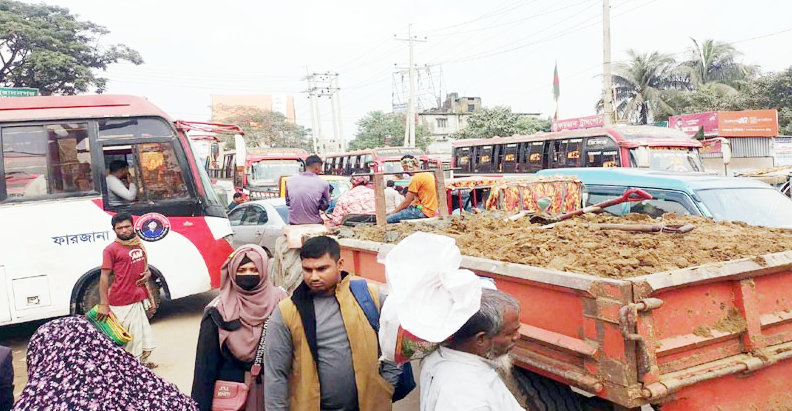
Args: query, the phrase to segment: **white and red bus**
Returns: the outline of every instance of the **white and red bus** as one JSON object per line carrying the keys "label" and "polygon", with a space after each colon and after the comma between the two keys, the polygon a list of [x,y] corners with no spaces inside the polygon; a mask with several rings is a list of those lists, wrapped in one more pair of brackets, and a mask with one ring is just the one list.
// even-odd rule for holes
{"label": "white and red bus", "polygon": [[619,126],[603,127],[504,137],[453,141],[452,166],[457,176],[480,174],[512,174],[533,173],[542,169],[577,167],[646,167],[659,170],[688,171],[704,171],[700,155],[701,143],[680,131],[670,128],[647,126]]}
{"label": "white and red bus", "polygon": [[[156,297],[169,300],[204,292],[219,286],[220,267],[232,250],[230,239],[232,233],[225,211],[226,205],[219,202],[211,189],[205,170],[197,161],[186,134],[191,127],[188,123],[175,122],[143,97],[97,95],[8,98],[0,98],[0,175],[0,227],[0,325],[84,312],[98,302],[98,283],[103,248],[116,238],[109,221],[115,213],[125,211],[135,216],[135,228],[146,245]],[[135,199],[129,203],[113,206],[109,204],[106,180],[108,164],[114,160],[126,160],[130,166],[130,179],[138,188]]]}
{"label": "white and red bus", "polygon": [[276,198],[280,196],[280,179],[284,176],[289,176],[303,172],[305,165],[305,161],[309,155],[308,151],[300,148],[245,148],[244,171],[239,172],[236,166],[238,149],[225,151],[223,157],[223,167],[220,173],[220,178],[229,180],[233,180],[233,185],[237,191],[246,195],[253,199]]}
{"label": "white and red bus", "polygon": [[440,160],[431,158],[425,154],[421,148],[401,147],[384,147],[380,148],[366,149],[341,153],[333,153],[324,155],[324,173],[333,175],[350,176],[356,173],[367,173],[380,172],[391,173],[404,171],[399,160],[405,155],[412,155],[422,161],[422,169],[428,169],[443,168]]}

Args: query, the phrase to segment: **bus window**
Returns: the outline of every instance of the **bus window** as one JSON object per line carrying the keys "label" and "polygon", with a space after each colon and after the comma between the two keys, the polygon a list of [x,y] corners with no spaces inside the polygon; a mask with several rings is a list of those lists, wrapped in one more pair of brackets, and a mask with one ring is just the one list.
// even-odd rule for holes
{"label": "bus window", "polygon": [[160,119],[150,118],[125,118],[123,119],[103,119],[98,121],[100,139],[110,138],[137,137],[174,137],[172,129],[167,123]]}
{"label": "bus window", "polygon": [[363,156],[363,161],[362,166],[365,173],[369,173],[373,172],[372,168],[374,159],[373,155],[369,154],[367,154]]}
{"label": "bus window", "polygon": [[457,169],[458,167],[458,172],[463,173],[472,171],[471,170],[470,155],[471,147],[459,147],[454,149],[454,164]]}
{"label": "bus window", "polygon": [[536,172],[544,168],[543,166],[544,154],[544,149],[545,143],[540,141],[538,142],[530,142],[523,143],[523,156],[521,162],[521,172],[530,173]]}
{"label": "bus window", "polygon": [[40,198],[53,194],[92,192],[94,187],[91,169],[91,159],[87,123],[64,123],[41,126],[7,127],[2,129],[3,163],[5,174],[5,190],[0,199]]}
{"label": "bus window", "polygon": [[[105,165],[116,159],[127,161],[130,165],[130,182],[135,182],[138,188],[138,193],[133,203],[152,202],[166,200],[185,199],[189,198],[189,193],[176,155],[171,142],[154,142],[128,145],[107,145],[103,146]],[[111,207],[107,203],[105,207]]]}
{"label": "bus window", "polygon": [[474,165],[474,172],[492,172],[492,164],[493,146],[480,146],[476,148],[476,157]]}
{"label": "bus window", "polygon": [[566,161],[565,164],[566,167],[581,167],[580,161],[582,149],[582,138],[578,138],[576,139],[571,139],[567,141],[565,152]]}
{"label": "bus window", "polygon": [[502,166],[502,172],[513,173],[519,172],[518,169],[517,157],[519,152],[517,143],[512,144],[508,144],[504,146],[501,146],[501,152],[500,156],[502,160],[499,162]]}
{"label": "bus window", "polygon": [[604,136],[590,137],[585,139],[585,150],[584,167],[615,167],[619,165],[619,149],[616,143],[611,138]]}

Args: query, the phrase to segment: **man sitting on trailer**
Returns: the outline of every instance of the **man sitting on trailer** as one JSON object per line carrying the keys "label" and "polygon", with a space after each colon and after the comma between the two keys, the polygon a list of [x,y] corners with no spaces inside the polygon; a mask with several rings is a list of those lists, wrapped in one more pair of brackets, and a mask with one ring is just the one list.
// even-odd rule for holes
{"label": "man sitting on trailer", "polygon": [[341,195],[338,199],[337,203],[329,221],[329,225],[333,227],[341,225],[345,217],[353,215],[372,215],[376,214],[375,200],[375,193],[373,189],[367,186],[370,180],[368,176],[353,176],[351,179],[352,189]]}
{"label": "man sitting on trailer", "polygon": [[114,160],[109,165],[109,173],[106,178],[106,182],[108,194],[109,206],[117,206],[127,204],[135,200],[137,193],[137,186],[133,183],[129,183],[128,188],[125,182],[129,173],[129,164],[123,160]]}
{"label": "man sitting on trailer", "polygon": [[523,411],[523,409],[500,377],[498,370],[508,375],[511,368],[511,360],[509,352],[520,337],[520,304],[516,299],[500,291],[483,288],[480,309],[464,325],[434,352],[422,360],[420,380],[420,411],[475,410]]}
{"label": "man sitting on trailer", "polygon": [[[386,217],[388,223],[397,223],[403,220],[407,220],[434,217],[437,211],[439,202],[437,195],[436,185],[433,173],[416,173],[411,178],[404,201],[396,207],[394,211]],[[420,160],[411,155],[406,155],[401,158],[401,164],[405,171],[417,171],[421,170],[421,165]]]}

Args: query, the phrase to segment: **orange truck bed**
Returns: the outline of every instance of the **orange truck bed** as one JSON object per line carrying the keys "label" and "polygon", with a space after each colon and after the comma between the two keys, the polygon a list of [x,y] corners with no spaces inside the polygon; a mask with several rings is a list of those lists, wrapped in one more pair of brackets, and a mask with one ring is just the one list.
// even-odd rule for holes
{"label": "orange truck bed", "polygon": [[[498,288],[518,298],[522,302],[521,329],[522,338],[513,352],[517,366],[536,374],[596,395],[612,404],[631,409],[647,404],[662,404],[662,411],[718,409],[722,411],[786,409],[792,402],[792,302],[792,251],[626,279],[612,279],[464,256],[462,267],[495,280]],[[376,258],[388,252],[394,245],[350,239],[341,239],[345,268],[358,275],[385,283],[384,268]]]}

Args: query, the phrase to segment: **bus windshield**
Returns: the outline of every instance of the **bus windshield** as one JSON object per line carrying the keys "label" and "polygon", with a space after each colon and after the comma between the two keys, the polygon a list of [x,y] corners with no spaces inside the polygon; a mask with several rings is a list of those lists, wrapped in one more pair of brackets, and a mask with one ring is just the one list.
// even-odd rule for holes
{"label": "bus windshield", "polygon": [[[704,168],[696,149],[682,148],[657,148],[655,147],[650,149],[650,168],[654,170],[681,172],[703,172]],[[636,149],[630,149],[630,160],[633,167],[637,166]]]}
{"label": "bus windshield", "polygon": [[279,180],[281,176],[289,176],[299,173],[302,169],[302,163],[298,160],[262,160],[252,164],[250,178],[251,185],[273,185]]}
{"label": "bus windshield", "polygon": [[400,162],[401,161],[395,160],[397,161],[387,161],[383,162],[383,171],[386,173],[391,173],[400,172],[404,171],[404,170]]}

